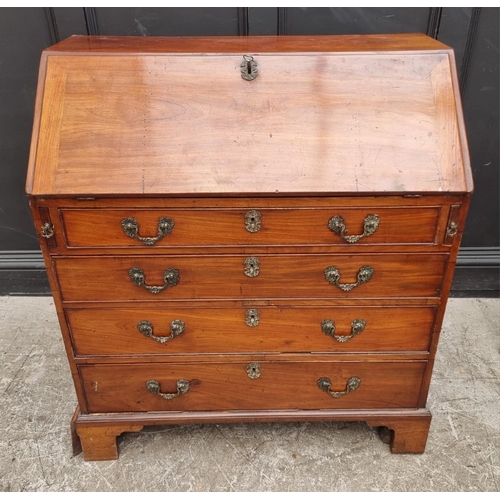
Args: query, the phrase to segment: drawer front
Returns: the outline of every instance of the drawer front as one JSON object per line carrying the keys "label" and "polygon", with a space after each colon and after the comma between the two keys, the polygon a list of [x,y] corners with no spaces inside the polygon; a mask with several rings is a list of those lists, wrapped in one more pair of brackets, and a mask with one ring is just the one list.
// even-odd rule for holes
{"label": "drawer front", "polygon": [[[261,362],[256,365],[244,362],[234,363],[152,364],[79,366],[80,372],[90,412],[231,410],[302,409],[341,408],[345,409],[394,408],[411,408],[417,407],[425,362],[301,362]],[[328,381],[322,380],[320,389],[317,382],[322,379],[328,379],[330,391],[341,393],[334,397],[327,391]],[[165,399],[155,392],[176,396],[171,399]]]}
{"label": "drawer front", "polygon": [[250,257],[240,256],[142,257],[62,257],[53,259],[64,301],[107,301],[152,300],[254,298],[308,298],[435,297],[440,294],[441,283],[447,258],[447,254],[396,254],[332,255],[317,254],[313,255],[255,255]]}
{"label": "drawer front", "polygon": [[[230,209],[220,210],[212,209],[182,210],[156,209],[142,210],[135,208],[127,209],[85,210],[65,209],[61,210],[68,247],[123,247],[222,246],[294,245],[347,245],[349,237],[354,237],[355,244],[431,244],[435,242],[440,207],[395,208],[391,207],[382,207],[310,209],[265,209],[253,207],[246,209]],[[158,224],[163,218],[168,220],[161,229]]]}
{"label": "drawer front", "polygon": [[296,308],[262,307],[256,308],[172,308],[165,309],[69,309],[66,313],[77,355],[144,355],[200,353],[322,352],[428,351],[430,335],[434,321],[435,309],[431,307],[306,307]]}

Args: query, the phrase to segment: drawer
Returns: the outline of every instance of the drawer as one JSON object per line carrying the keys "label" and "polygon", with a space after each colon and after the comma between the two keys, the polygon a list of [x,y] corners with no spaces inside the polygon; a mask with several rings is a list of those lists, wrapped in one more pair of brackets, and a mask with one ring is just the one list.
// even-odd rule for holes
{"label": "drawer", "polygon": [[[122,209],[61,209],[67,246],[73,248],[96,247],[118,247],[227,246],[292,245],[346,245],[348,236],[353,236],[358,244],[431,244],[435,242],[440,207],[374,207],[357,208],[288,208],[270,209],[256,208],[219,210],[215,209]],[[361,239],[355,238],[365,234]]]}
{"label": "drawer", "polygon": [[[208,410],[238,410],[352,408],[360,409],[381,408],[417,408],[421,384],[426,363],[422,361],[392,362],[327,362],[306,361],[288,362],[260,362],[255,365],[244,362],[225,363],[159,364],[138,364],[79,366],[80,373],[90,412],[185,411]],[[319,385],[320,379],[329,379],[330,390],[339,393],[336,398],[327,392],[328,382],[323,380]],[[157,391],[169,397],[176,396],[168,400],[159,395]]]}
{"label": "drawer", "polygon": [[171,307],[160,310],[151,308],[141,309],[70,309],[65,311],[77,355],[144,355],[200,353],[317,352],[371,352],[394,351],[428,351],[430,335],[434,322],[435,309],[431,307],[290,307],[229,308],[217,307],[209,308]]}
{"label": "drawer", "polygon": [[447,254],[352,254],[335,255],[316,254],[306,255],[203,256],[131,257],[53,257],[63,301],[100,301],[214,299],[245,298],[312,298],[439,297],[446,262]]}

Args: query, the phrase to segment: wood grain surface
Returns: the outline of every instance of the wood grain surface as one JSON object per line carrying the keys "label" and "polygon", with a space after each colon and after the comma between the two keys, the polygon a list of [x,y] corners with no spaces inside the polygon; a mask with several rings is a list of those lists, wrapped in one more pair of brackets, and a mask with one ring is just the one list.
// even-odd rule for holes
{"label": "wood grain surface", "polygon": [[[270,307],[248,308],[226,308],[222,307],[202,308],[182,308],[178,307],[130,309],[73,309],[65,311],[77,355],[117,356],[159,354],[233,353],[296,352],[364,352],[405,351],[428,351],[435,311],[434,307],[341,307],[333,305],[329,307],[306,307],[280,308]],[[162,343],[145,336],[138,330],[138,324],[145,320],[151,323],[154,336],[167,338],[171,333],[171,322],[178,319],[185,323],[183,334]],[[352,332],[352,322],[361,318],[366,324],[364,330],[350,339],[342,342],[324,333],[321,327],[322,322],[328,319],[334,322],[336,336],[350,336]],[[259,324],[252,327],[246,324],[247,313],[252,315],[251,310],[258,310]]]}
{"label": "wood grain surface", "polygon": [[[425,407],[443,316],[472,189],[472,180],[452,49],[422,34],[330,37],[241,37],[203,38],[73,37],[43,52],[26,189],[44,256],[81,411],[73,423],[88,460],[112,459],[117,457],[116,435],[150,424],[171,423],[310,420],[366,420],[370,425],[389,427],[393,452],[423,453],[431,416]],[[362,234],[364,217],[377,214],[381,221],[375,233],[350,245],[327,227],[329,219],[342,216],[349,235]],[[172,218],[174,230],[150,247],[125,235],[121,223],[127,216],[137,219],[140,237],[156,237],[159,217]],[[163,286],[165,269],[178,269],[180,282],[155,294],[131,282],[129,270],[140,267],[149,286]],[[337,267],[341,284],[355,284],[362,266],[373,267],[373,278],[347,292],[325,280],[325,268]],[[168,337],[173,319],[184,321],[184,332],[162,344],[139,332],[138,323],[149,320],[155,336]],[[164,393],[175,393],[177,380],[189,380],[189,391],[169,401],[147,391],[146,381],[155,379]],[[360,388],[336,398],[317,387],[320,377],[329,377],[332,391],[343,392],[351,376],[361,378]],[[363,331],[342,343],[321,329],[322,320],[335,322],[335,335],[349,337],[354,319],[367,322]],[[258,66],[259,76],[251,82],[241,78],[242,55],[252,55]],[[261,229],[252,233],[245,228],[245,216],[251,209],[260,211]],[[257,257],[258,275],[245,276],[245,259]],[[258,309],[259,324],[249,327],[245,321],[250,309]],[[248,378],[248,363],[260,363],[260,377]],[[41,235],[42,224],[49,224],[55,234],[47,239]]]}
{"label": "wood grain surface", "polygon": [[260,75],[250,83],[241,78],[240,64],[244,54],[160,55],[141,56],[123,53],[118,57],[95,55],[83,57],[52,55],[47,58],[47,71],[39,132],[45,139],[38,144],[28,191],[34,195],[139,194],[202,195],[299,194],[439,192],[462,192],[467,190],[454,94],[450,85],[451,75],[449,55],[442,52],[347,54],[256,54]]}
{"label": "wood grain surface", "polygon": [[[260,273],[254,277],[249,277],[244,274],[246,256],[201,256],[185,257],[181,256],[163,257],[81,257],[53,258],[63,301],[164,301],[185,299],[278,298],[306,298],[435,297],[440,294],[441,284],[447,258],[447,254],[411,254],[321,255],[260,255],[254,254],[260,263]],[[134,284],[129,277],[129,270],[139,267],[143,272],[147,286],[164,286],[164,274],[167,269],[178,269],[180,276],[179,283],[156,294]],[[333,266],[340,270],[340,284],[356,283],[359,270],[364,266],[371,266],[374,270],[372,279],[347,292],[327,282],[323,270]]]}
{"label": "wood grain surface", "polygon": [[156,237],[158,233],[158,221],[166,216],[175,223],[172,232],[155,243],[155,247],[190,246],[216,246],[315,245],[346,245],[345,239],[328,228],[328,221],[335,216],[340,216],[344,220],[347,235],[362,235],[364,230],[364,219],[370,215],[377,215],[380,221],[378,229],[371,235],[360,239],[355,245],[398,244],[426,244],[435,243],[440,207],[412,208],[387,208],[375,206],[371,208],[296,209],[285,207],[273,210],[260,209],[260,230],[250,233],[246,228],[246,216],[252,209],[215,210],[207,209],[190,210],[138,209],[132,208],[123,210],[61,210],[68,247],[146,247],[142,241],[128,237],[123,231],[121,222],[127,218],[133,217],[139,225],[139,236]]}
{"label": "wood grain surface", "polygon": [[[146,364],[136,364],[132,371],[129,366],[81,366],[80,371],[90,412],[162,411],[271,409],[372,408],[415,408],[418,399],[425,362],[396,362],[334,363],[309,361],[288,363],[284,361],[275,363],[260,362],[261,376],[255,380],[247,376],[247,364],[242,363]],[[147,380],[158,380],[162,393],[176,393],[176,381],[183,379],[189,381],[191,387],[189,392],[169,401],[148,392],[146,385]],[[357,377],[362,381],[359,389],[337,399],[318,388],[317,381],[323,377],[329,378],[332,384],[331,391],[344,391],[348,380],[352,377]]]}
{"label": "wood grain surface", "polygon": [[91,53],[110,53],[117,55],[130,52],[143,54],[156,53],[223,53],[256,51],[261,52],[358,52],[403,51],[450,50],[446,45],[432,38],[419,33],[405,33],[403,34],[394,34],[322,36],[260,36],[236,37],[232,36],[202,37],[136,37],[130,36],[124,37],[102,36],[73,36],[47,49],[45,53],[60,52],[69,52],[75,55],[87,55]]}

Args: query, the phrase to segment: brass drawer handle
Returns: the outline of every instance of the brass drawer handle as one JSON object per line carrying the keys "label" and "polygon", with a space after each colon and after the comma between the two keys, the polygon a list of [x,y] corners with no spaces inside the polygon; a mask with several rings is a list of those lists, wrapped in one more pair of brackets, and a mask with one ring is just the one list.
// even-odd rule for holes
{"label": "brass drawer handle", "polygon": [[351,377],[348,381],[346,385],[346,390],[337,392],[335,391],[331,391],[331,382],[329,378],[323,377],[317,381],[318,388],[330,394],[334,398],[339,398],[348,394],[349,393],[353,392],[358,389],[361,383],[360,379],[356,377]]}
{"label": "brass drawer handle", "polygon": [[132,217],[129,217],[122,220],[121,223],[123,231],[128,237],[136,239],[144,243],[145,245],[150,246],[172,232],[174,226],[174,222],[172,219],[164,217],[159,219],[157,226],[157,237],[141,237],[139,234],[139,225],[136,219]]}
{"label": "brass drawer handle", "polygon": [[360,285],[369,281],[372,277],[374,273],[374,269],[369,266],[364,266],[359,269],[357,276],[357,280],[355,283],[347,284],[340,284],[340,272],[336,267],[332,266],[325,269],[324,271],[325,279],[331,284],[336,286],[344,291],[350,291],[356,287]]}
{"label": "brass drawer handle", "polygon": [[345,335],[341,336],[339,335],[335,335],[336,328],[335,324],[332,320],[326,319],[321,324],[322,331],[327,335],[331,336],[336,340],[341,343],[345,342],[362,332],[366,326],[366,322],[362,319],[355,319],[351,324],[351,335]]}
{"label": "brass drawer handle", "polygon": [[249,210],[245,215],[245,227],[248,232],[254,233],[260,231],[261,227],[261,213],[256,210]]}
{"label": "brass drawer handle", "polygon": [[146,320],[142,320],[137,324],[137,328],[139,332],[148,337],[162,344],[167,342],[177,336],[183,333],[185,325],[184,321],[178,320],[172,320],[170,327],[170,335],[161,337],[155,336],[153,333],[153,327],[152,323]]}
{"label": "brass drawer handle", "polygon": [[179,270],[172,268],[166,269],[164,272],[164,286],[153,286],[145,284],[145,276],[143,270],[139,268],[133,268],[129,270],[129,275],[132,282],[137,286],[142,287],[154,294],[156,294],[168,287],[178,285],[180,278]]}
{"label": "brass drawer handle", "polygon": [[368,215],[364,220],[363,233],[359,235],[346,235],[347,230],[344,221],[342,217],[337,215],[329,220],[328,225],[329,229],[342,237],[346,242],[350,243],[354,243],[365,237],[372,235],[378,228],[380,221],[379,215]]}
{"label": "brass drawer handle", "polygon": [[252,278],[258,276],[260,272],[260,262],[258,258],[254,257],[248,257],[244,262],[244,274],[248,277]]}
{"label": "brass drawer handle", "polygon": [[152,394],[157,395],[167,400],[170,400],[179,397],[179,396],[188,392],[190,388],[190,383],[186,380],[182,379],[177,381],[176,386],[178,390],[174,393],[161,393],[160,383],[156,380],[150,380],[146,382],[146,387],[148,391]]}

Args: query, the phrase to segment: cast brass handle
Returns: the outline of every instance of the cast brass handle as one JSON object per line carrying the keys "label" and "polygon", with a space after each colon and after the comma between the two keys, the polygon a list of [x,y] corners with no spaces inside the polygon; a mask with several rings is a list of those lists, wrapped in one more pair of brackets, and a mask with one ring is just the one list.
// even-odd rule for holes
{"label": "cast brass handle", "polygon": [[351,335],[343,335],[345,336],[335,335],[336,326],[332,320],[326,319],[321,324],[322,331],[327,335],[331,336],[336,340],[341,343],[343,343],[354,337],[354,336],[360,334],[364,329],[367,323],[362,319],[355,319],[351,324]]}
{"label": "cast brass handle", "polygon": [[167,400],[170,400],[188,392],[190,388],[190,383],[186,380],[182,379],[177,381],[176,386],[178,390],[174,393],[162,393],[160,387],[160,383],[156,380],[150,380],[146,382],[146,387],[149,392],[155,395],[157,395]]}
{"label": "cast brass handle", "polygon": [[158,220],[157,229],[157,237],[141,237],[139,234],[139,225],[136,219],[132,217],[128,217],[121,221],[122,228],[124,232],[128,237],[136,239],[144,243],[145,245],[150,246],[172,232],[174,226],[174,222],[172,219],[164,217]]}
{"label": "cast brass handle", "polygon": [[346,390],[337,392],[335,391],[331,391],[331,382],[329,378],[323,377],[318,380],[317,384],[320,389],[326,392],[335,398],[339,398],[348,394],[349,393],[354,391],[358,389],[361,383],[360,379],[356,377],[351,377],[348,381],[346,385]]}
{"label": "cast brass handle", "polygon": [[342,217],[337,215],[329,220],[328,225],[329,229],[334,232],[340,235],[346,242],[350,243],[354,243],[358,241],[362,238],[372,235],[378,228],[380,221],[379,215],[368,215],[364,220],[363,233],[359,235],[347,235],[347,230],[344,221]]}
{"label": "cast brass handle", "polygon": [[143,270],[139,268],[133,268],[129,270],[129,275],[132,282],[137,286],[142,287],[154,294],[156,294],[168,287],[178,285],[180,278],[179,270],[172,268],[166,269],[164,272],[164,286],[153,286],[145,284],[145,276]]}
{"label": "cast brass handle", "polygon": [[54,235],[54,228],[53,224],[46,222],[41,227],[41,236],[44,238],[49,239],[53,237]]}
{"label": "cast brass handle", "polygon": [[261,228],[261,213],[256,210],[249,210],[245,215],[245,226],[246,230],[252,233],[258,232]]}
{"label": "cast brass handle", "polygon": [[248,257],[244,262],[244,274],[248,277],[252,278],[258,276],[260,272],[260,262],[258,258],[254,257]]}
{"label": "cast brass handle", "polygon": [[152,323],[146,320],[142,320],[137,324],[137,328],[139,332],[148,337],[160,343],[165,343],[177,336],[183,333],[185,325],[184,321],[178,320],[172,320],[170,327],[170,335],[161,337],[155,336],[153,333],[153,327]]}
{"label": "cast brass handle", "polygon": [[374,273],[374,269],[369,266],[364,266],[360,268],[357,275],[357,279],[356,283],[346,284],[340,284],[340,272],[336,267],[332,266],[325,269],[324,271],[325,279],[331,284],[336,286],[344,291],[350,291],[356,287],[360,285],[369,281],[372,277]]}

